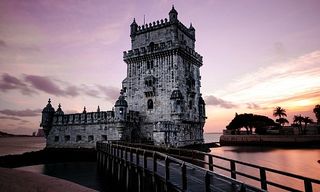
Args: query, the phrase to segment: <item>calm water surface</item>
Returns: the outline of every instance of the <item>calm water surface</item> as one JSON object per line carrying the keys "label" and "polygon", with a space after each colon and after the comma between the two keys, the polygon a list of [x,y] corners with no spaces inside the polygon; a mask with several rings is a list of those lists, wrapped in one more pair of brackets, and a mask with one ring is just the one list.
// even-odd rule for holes
{"label": "calm water surface", "polygon": [[45,146],[45,138],[43,137],[0,137],[0,156],[12,154],[21,154],[26,152],[37,151],[43,149]]}

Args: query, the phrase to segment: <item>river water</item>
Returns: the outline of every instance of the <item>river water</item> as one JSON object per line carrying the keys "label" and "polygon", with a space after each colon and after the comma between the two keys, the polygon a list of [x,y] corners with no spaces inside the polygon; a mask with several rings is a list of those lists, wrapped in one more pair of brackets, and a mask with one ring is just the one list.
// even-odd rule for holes
{"label": "river water", "polygon": [[[225,147],[212,148],[210,153],[212,154],[267,167],[272,168],[300,175],[317,179],[320,179],[320,164],[316,161],[320,160],[320,149],[301,148],[297,149],[284,148],[246,147],[227,146]],[[103,191],[107,191],[105,186],[105,182],[102,182],[100,177],[96,174],[96,166],[95,162],[86,162],[70,163],[65,163],[38,165],[19,168],[21,169],[44,174],[69,180],[91,188]],[[34,151],[43,149],[45,145],[45,138],[30,137],[26,138],[20,137],[14,137],[12,138],[0,138],[0,155],[13,154],[17,154],[30,151]],[[289,183],[296,187],[302,187],[303,183],[299,181],[291,180],[287,178],[275,175],[267,174],[267,177],[273,181]],[[219,136],[222,134],[205,134],[204,137],[206,142],[210,142],[219,141]],[[238,166],[237,170],[242,171],[246,171],[252,175],[258,175],[258,171],[248,168]],[[237,178],[247,183],[259,186],[257,182],[250,181],[240,177]],[[214,162],[220,165],[229,166],[226,162],[218,161]],[[222,171],[216,170],[218,172],[229,176],[230,174]],[[318,185],[314,191],[320,191],[320,186]],[[271,191],[278,191],[271,188]]]}

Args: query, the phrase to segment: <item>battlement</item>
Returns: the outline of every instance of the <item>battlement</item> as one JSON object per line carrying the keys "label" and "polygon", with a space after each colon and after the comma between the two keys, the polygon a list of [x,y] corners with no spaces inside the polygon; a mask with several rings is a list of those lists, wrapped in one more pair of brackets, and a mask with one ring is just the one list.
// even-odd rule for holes
{"label": "battlement", "polygon": [[199,62],[202,63],[203,57],[193,49],[187,46],[182,44],[174,45],[171,40],[166,42],[163,42],[159,44],[153,44],[151,48],[151,45],[145,47],[141,47],[133,50],[124,51],[123,54],[123,56],[124,60],[147,55],[153,53],[159,53],[164,51],[173,50],[180,50],[185,52]]}
{"label": "battlement", "polygon": [[177,20],[175,21],[168,21],[168,19],[166,18],[164,19],[158,20],[148,24],[140,25],[142,26],[137,25],[136,28],[136,29],[131,35],[133,36],[142,34],[148,32],[160,29],[161,28],[168,27],[172,25],[177,25],[178,28],[182,31],[190,38],[193,40],[195,40],[194,28],[187,28],[184,24]]}
{"label": "battlement", "polygon": [[[66,114],[62,115],[58,114],[59,115],[55,114],[53,118],[53,125],[71,125],[92,124],[111,123],[116,121],[115,118],[114,111],[102,111],[100,112],[90,112],[84,113]],[[130,111],[127,115],[126,122],[137,122],[139,119],[139,112],[134,111]]]}

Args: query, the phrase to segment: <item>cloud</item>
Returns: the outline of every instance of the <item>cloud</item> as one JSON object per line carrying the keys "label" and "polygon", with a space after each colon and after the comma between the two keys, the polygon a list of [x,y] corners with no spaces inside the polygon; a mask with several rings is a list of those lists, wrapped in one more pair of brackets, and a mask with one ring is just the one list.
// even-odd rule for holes
{"label": "cloud", "polygon": [[231,102],[242,103],[247,103],[254,98],[255,104],[260,105],[268,105],[280,100],[286,100],[293,97],[298,98],[305,98],[306,95],[311,95],[320,91],[320,50],[309,53],[297,58],[284,62],[271,64],[267,67],[263,67],[254,72],[249,72],[245,75],[241,77],[238,77],[223,90],[214,95],[224,95],[224,98]]}
{"label": "cloud", "polygon": [[8,47],[7,46],[7,45],[5,41],[0,39],[0,48]]}
{"label": "cloud", "polygon": [[110,86],[106,86],[98,85],[97,86],[100,90],[101,91],[103,92],[104,96],[107,100],[113,100],[117,99],[118,95],[119,97],[120,90],[118,88]]}
{"label": "cloud", "polygon": [[81,95],[86,95],[91,97],[98,98],[104,97],[107,100],[115,100],[119,95],[120,89],[112,86],[94,85],[91,86],[83,84],[79,85],[80,86],[70,84],[67,82],[55,79],[51,77],[24,74],[24,77],[20,79],[6,73],[2,75],[2,79],[0,82],[0,90],[4,92],[11,90],[20,90],[23,94],[28,95],[35,93],[39,93],[39,91],[47,93],[52,95],[66,97],[75,97]]}
{"label": "cloud", "polygon": [[249,109],[260,110],[265,109],[269,109],[266,107],[262,107],[259,105],[255,103],[246,103],[246,107]]}
{"label": "cloud", "polygon": [[209,96],[205,97],[205,101],[207,105],[210,105],[219,106],[223,108],[227,108],[228,109],[237,107],[238,106],[232,103],[233,102],[226,101],[224,100],[211,95],[212,96]]}
{"label": "cloud", "polygon": [[17,78],[6,73],[4,73],[1,78],[0,83],[0,90],[4,92],[9,91],[7,90],[12,90],[17,89],[15,90],[20,90],[22,94],[26,95],[30,95],[36,93],[36,91],[31,89],[28,85],[24,83],[20,80]]}
{"label": "cloud", "polygon": [[19,121],[23,119],[21,119],[16,117],[8,116],[0,116],[0,119],[3,120],[10,120]]}
{"label": "cloud", "polygon": [[39,116],[42,110],[41,109],[37,109],[31,110],[32,109],[21,110],[17,110],[3,109],[5,110],[0,110],[0,113],[6,115],[10,116],[27,117]]}
{"label": "cloud", "polygon": [[25,78],[26,81],[30,83],[35,88],[44,92],[58,96],[66,95],[66,92],[63,90],[48,77],[32,75],[26,75]]}

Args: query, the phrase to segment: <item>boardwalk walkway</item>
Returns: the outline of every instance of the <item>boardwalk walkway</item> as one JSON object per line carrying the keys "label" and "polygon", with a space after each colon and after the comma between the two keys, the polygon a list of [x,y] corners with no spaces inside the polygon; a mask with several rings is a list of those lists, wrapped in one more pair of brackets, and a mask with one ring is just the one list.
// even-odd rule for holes
{"label": "boardwalk walkway", "polygon": [[[224,191],[229,192],[245,191],[249,192],[258,191],[264,191],[264,190],[251,186],[236,180],[214,172],[186,162],[159,152],[120,145],[108,143],[97,143],[98,157],[98,162],[102,168],[110,171],[114,173],[119,177],[125,177],[129,174],[121,174],[121,167],[128,170],[134,168],[137,170],[142,170],[143,175],[153,177],[153,181],[160,181],[164,187],[165,191],[169,191],[168,188],[175,191],[181,191],[200,192],[198,191],[209,192],[213,191],[216,192]],[[130,179],[128,175],[126,179]],[[140,175],[136,176],[140,178]],[[125,182],[129,184],[129,181]]]}

